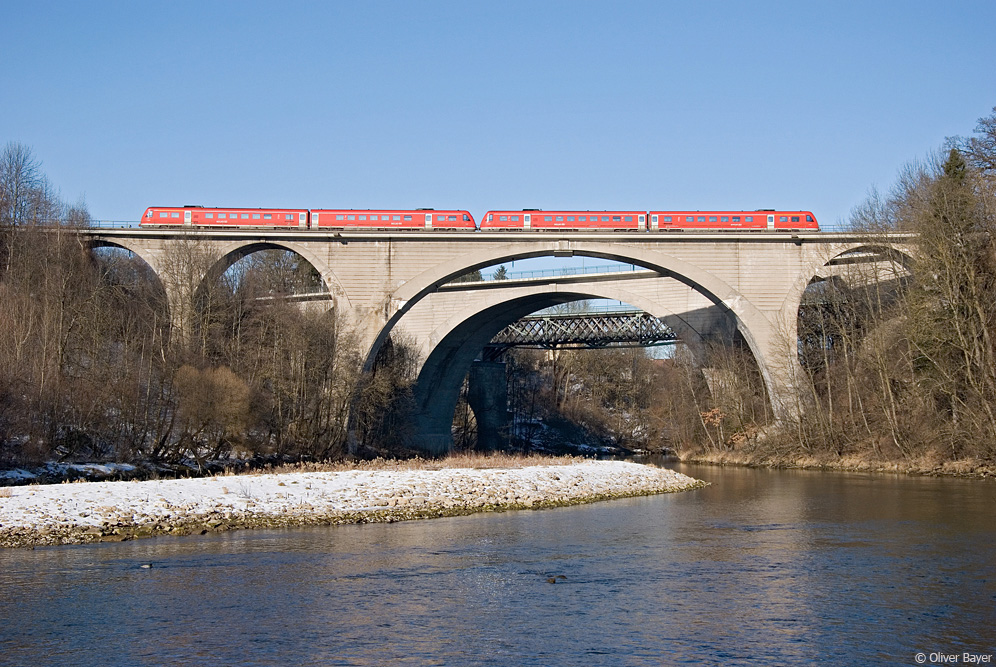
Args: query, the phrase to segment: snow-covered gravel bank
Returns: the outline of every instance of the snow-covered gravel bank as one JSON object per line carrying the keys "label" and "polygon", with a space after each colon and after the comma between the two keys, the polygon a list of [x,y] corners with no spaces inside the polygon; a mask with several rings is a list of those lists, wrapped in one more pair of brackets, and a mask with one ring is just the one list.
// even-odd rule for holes
{"label": "snow-covered gravel bank", "polygon": [[248,475],[192,479],[119,482],[93,482],[32,486],[8,487],[0,498],[0,548],[120,540],[156,535],[250,528],[368,522],[383,522],[457,515],[480,511],[551,507],[622,497],[673,492],[697,488],[704,483],[671,470],[619,461],[587,461],[575,464],[501,469],[369,470]]}

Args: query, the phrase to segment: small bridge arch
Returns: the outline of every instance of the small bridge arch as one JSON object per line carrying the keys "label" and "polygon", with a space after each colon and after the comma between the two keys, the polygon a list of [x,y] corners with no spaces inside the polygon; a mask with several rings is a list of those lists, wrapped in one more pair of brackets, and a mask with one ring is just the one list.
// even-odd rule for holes
{"label": "small bridge arch", "polygon": [[292,252],[302,258],[317,271],[325,288],[339,307],[346,308],[350,306],[347,294],[334,270],[311,246],[278,239],[265,239],[249,242],[240,241],[215,249],[217,256],[209,265],[197,289],[202,289],[205,283],[219,278],[238,261],[255,253],[266,250],[280,250]]}

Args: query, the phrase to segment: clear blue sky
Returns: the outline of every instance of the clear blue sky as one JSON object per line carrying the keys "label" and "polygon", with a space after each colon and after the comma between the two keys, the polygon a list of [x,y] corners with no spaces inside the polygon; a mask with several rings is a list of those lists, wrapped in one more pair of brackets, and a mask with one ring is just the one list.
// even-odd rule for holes
{"label": "clear blue sky", "polygon": [[97,219],[137,220],[147,205],[467,208],[478,218],[487,208],[800,208],[813,210],[824,225],[839,221],[875,187],[887,190],[904,164],[937,149],[948,135],[967,135],[996,103],[996,1],[956,2],[478,2],[0,2],[0,140],[27,143],[65,199],[83,198]]}

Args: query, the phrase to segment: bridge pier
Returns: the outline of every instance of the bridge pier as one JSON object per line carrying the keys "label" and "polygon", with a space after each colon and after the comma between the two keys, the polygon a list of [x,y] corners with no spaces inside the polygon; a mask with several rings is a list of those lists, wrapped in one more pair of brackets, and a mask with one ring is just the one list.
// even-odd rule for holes
{"label": "bridge pier", "polygon": [[477,425],[477,450],[490,451],[499,449],[506,443],[509,423],[507,392],[506,365],[500,362],[475,361],[471,366],[468,381],[468,403],[474,413]]}

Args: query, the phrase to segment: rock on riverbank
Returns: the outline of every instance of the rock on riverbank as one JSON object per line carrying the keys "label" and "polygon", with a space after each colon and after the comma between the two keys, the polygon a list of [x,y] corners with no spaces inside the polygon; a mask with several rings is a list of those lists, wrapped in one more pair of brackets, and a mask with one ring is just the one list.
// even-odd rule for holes
{"label": "rock on riverbank", "polygon": [[219,530],[396,521],[458,515],[484,511],[555,507],[608,499],[682,491],[705,486],[703,482],[667,469],[619,461],[587,461],[575,464],[499,469],[400,470],[286,473],[135,482],[100,482],[12,487],[9,496],[0,497],[0,547],[18,547],[123,540],[157,535],[203,533]]}

